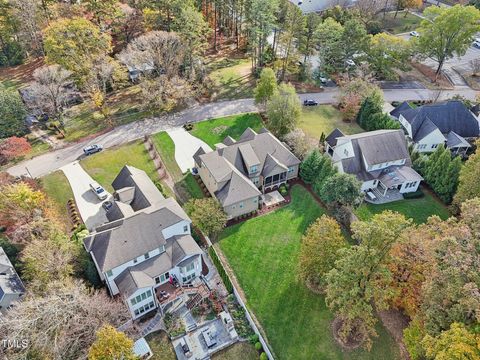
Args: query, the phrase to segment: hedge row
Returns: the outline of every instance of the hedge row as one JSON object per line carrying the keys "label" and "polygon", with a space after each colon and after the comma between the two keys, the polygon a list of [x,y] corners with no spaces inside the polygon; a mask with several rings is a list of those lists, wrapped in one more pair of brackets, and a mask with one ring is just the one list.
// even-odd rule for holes
{"label": "hedge row", "polygon": [[222,264],[212,246],[208,250],[213,263],[216,267],[220,276],[221,277],[228,292],[231,293],[233,292],[233,286]]}

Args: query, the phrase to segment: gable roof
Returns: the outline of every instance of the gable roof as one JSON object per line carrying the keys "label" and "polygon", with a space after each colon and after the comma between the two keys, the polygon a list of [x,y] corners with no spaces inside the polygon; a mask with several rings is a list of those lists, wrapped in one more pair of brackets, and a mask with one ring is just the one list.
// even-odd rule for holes
{"label": "gable roof", "polygon": [[84,244],[88,251],[92,252],[99,267],[102,272],[107,271],[166,244],[166,240],[162,234],[162,230],[182,221],[192,222],[177,202],[172,198],[167,198],[155,207],[152,207],[121,220],[112,223],[112,228],[107,224],[101,227],[97,228],[97,232],[84,239]]}
{"label": "gable roof", "polygon": [[337,128],[335,128],[326,138],[325,140],[331,147],[335,147],[337,143],[337,138],[343,137],[345,135]]}
{"label": "gable roof", "polygon": [[451,148],[460,147],[471,147],[471,145],[462,137],[455,133],[455,132],[452,131],[447,134],[446,140],[447,138],[447,147]]}
{"label": "gable roof", "polygon": [[[133,195],[133,199],[130,204],[134,211],[138,211],[154,205],[164,200],[165,198],[160,192],[155,185],[144,171],[131,166],[125,165],[111,184],[114,190],[120,192],[125,191],[125,188],[134,188]],[[118,199],[119,199],[118,193],[113,195]]]}
{"label": "gable roof", "polygon": [[154,278],[164,273],[181,264],[185,260],[192,256],[202,254],[202,251],[191,235],[182,235],[169,238],[166,243],[164,252],[158,255],[152,257],[147,260],[127,268],[114,280],[119,290],[124,296],[128,297],[140,288],[154,286],[155,284]]}
{"label": "gable roof", "polygon": [[[452,131],[465,138],[480,136],[480,125],[478,120],[468,108],[460,101],[453,100],[442,103],[426,105],[413,109],[411,108],[397,111],[398,116],[402,115],[410,124],[412,129],[412,135],[413,141],[417,142],[423,138],[436,127],[445,135]],[[426,128],[423,123],[427,121],[431,122]]]}
{"label": "gable roof", "polygon": [[381,174],[383,170],[368,170],[365,164],[365,160],[368,165],[372,165],[406,159],[405,165],[409,166],[411,162],[409,155],[405,137],[402,130],[379,130],[352,135],[346,135],[342,137],[342,143],[350,141],[353,149],[353,156],[339,160],[341,161],[343,172],[355,175],[360,181],[366,181],[378,178]]}
{"label": "gable roof", "polygon": [[26,290],[21,280],[12,264],[6,254],[2,247],[0,247],[0,292],[3,294],[25,294]]}
{"label": "gable roof", "polygon": [[397,129],[399,130],[377,130],[344,137],[353,141],[352,142],[357,142],[361,153],[369,165],[379,164],[404,159],[409,159],[409,155],[405,137],[403,130]]}
{"label": "gable roof", "polygon": [[401,113],[412,108],[409,103],[405,101],[395,108],[390,112],[390,115],[398,119]]}
{"label": "gable roof", "polygon": [[219,190],[214,194],[220,203],[224,206],[228,206],[242,201],[248,199],[261,195],[261,193],[251,181],[245,177],[235,169],[234,169],[231,174],[230,180]]}

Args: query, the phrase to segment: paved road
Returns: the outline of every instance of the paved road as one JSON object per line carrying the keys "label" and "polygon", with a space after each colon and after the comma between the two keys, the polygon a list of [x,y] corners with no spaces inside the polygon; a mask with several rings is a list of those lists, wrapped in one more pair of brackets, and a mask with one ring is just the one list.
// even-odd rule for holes
{"label": "paved road", "polygon": [[[218,102],[194,106],[176,114],[143,120],[120,126],[109,132],[92,139],[74,144],[48,153],[20,163],[6,170],[11,174],[15,176],[31,174],[34,178],[45,175],[81,158],[82,150],[85,146],[97,143],[107,148],[129,142],[147,135],[178,127],[188,122],[197,122],[208,119],[248,112],[259,111],[252,99],[235,100]],[[426,89],[383,89],[385,101],[428,100],[444,100],[458,94],[474,100],[478,92],[468,88],[460,88],[456,90],[435,91]],[[313,99],[322,104],[336,103],[338,96],[338,88],[330,88],[321,93],[307,94],[300,94],[300,100]]]}
{"label": "paved road", "polygon": [[[72,189],[79,212],[82,219],[89,230],[91,230],[108,221],[106,214],[102,206],[103,201],[99,200],[95,194],[90,189],[90,183],[95,182],[90,176],[81,166],[77,161],[76,161],[62,167],[61,169],[64,173],[68,180]],[[109,193],[109,199],[111,196]]]}

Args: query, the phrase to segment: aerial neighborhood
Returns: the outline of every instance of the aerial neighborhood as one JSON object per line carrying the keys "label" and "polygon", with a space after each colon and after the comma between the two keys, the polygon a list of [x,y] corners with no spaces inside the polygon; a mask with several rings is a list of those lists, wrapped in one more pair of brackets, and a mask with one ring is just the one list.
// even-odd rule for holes
{"label": "aerial neighborhood", "polygon": [[7,0],[1,3],[0,63],[0,359],[11,360],[344,360],[480,360],[480,1],[434,0],[353,1],[287,0],[141,0]]}

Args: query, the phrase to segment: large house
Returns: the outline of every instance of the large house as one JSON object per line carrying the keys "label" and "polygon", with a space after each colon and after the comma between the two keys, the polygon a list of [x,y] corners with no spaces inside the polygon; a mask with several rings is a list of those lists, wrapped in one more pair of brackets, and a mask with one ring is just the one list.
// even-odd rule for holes
{"label": "large house", "polygon": [[145,172],[130,166],[125,166],[112,183],[115,192],[112,207],[107,212],[108,222],[96,228],[94,232],[84,240],[84,246],[91,255],[100,277],[106,284],[112,296],[120,294],[126,302],[133,318],[135,319],[152,310],[157,308],[159,304],[155,290],[164,284],[171,283],[182,285],[189,283],[202,274],[202,251],[190,234],[191,221],[185,212],[173,198],[164,198]]}
{"label": "large house", "polygon": [[339,129],[335,129],[326,139],[325,144],[326,153],[331,157],[334,164],[340,173],[354,174],[362,183],[361,190],[367,193],[367,198],[374,199],[378,197],[384,197],[389,189],[401,194],[416,191],[420,183],[423,179],[416,171],[411,168],[411,161],[408,151],[405,136],[402,130],[380,130],[351,135],[344,135]]}
{"label": "large house", "polygon": [[10,307],[22,297],[25,293],[25,288],[21,280],[12,264],[6,254],[2,247],[0,247],[0,310],[4,310]]}
{"label": "large house", "polygon": [[427,105],[415,108],[412,108],[406,101],[390,112],[390,115],[396,119],[401,123],[407,134],[408,140],[414,143],[415,149],[419,152],[433,152],[439,145],[443,144],[455,154],[465,154],[471,146],[470,142],[480,136],[480,123],[476,116],[460,101],[450,101],[442,103]]}
{"label": "large house", "polygon": [[262,129],[258,134],[251,128],[247,128],[237,141],[228,135],[221,143],[215,145],[216,150],[207,153],[202,147],[194,155],[195,165],[202,180],[209,192],[219,201],[229,218],[233,218],[250,213],[258,209],[264,192],[277,187],[298,176],[300,160],[282,143],[266,129]]}

